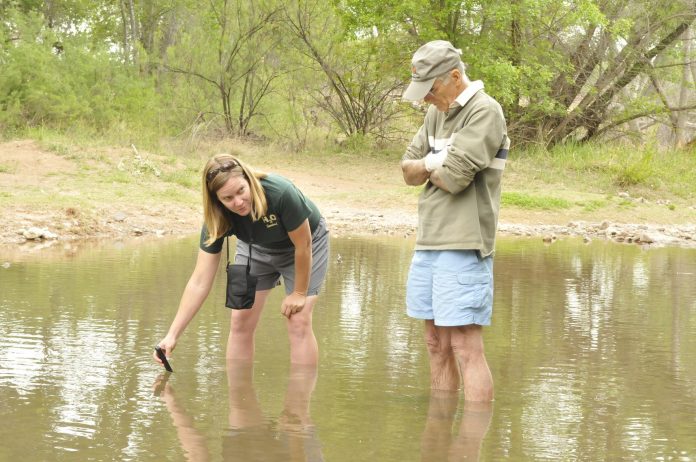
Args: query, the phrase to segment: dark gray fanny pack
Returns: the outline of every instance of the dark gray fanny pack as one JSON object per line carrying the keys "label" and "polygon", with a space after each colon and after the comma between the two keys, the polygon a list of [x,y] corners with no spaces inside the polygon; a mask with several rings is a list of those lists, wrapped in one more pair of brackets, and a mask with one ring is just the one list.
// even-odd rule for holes
{"label": "dark gray fanny pack", "polygon": [[232,309],[250,309],[254,304],[257,281],[257,277],[250,273],[250,266],[252,251],[252,246],[249,242],[249,252],[248,259],[246,264],[231,264],[229,258],[229,236],[227,239],[227,276],[226,299],[225,306]]}

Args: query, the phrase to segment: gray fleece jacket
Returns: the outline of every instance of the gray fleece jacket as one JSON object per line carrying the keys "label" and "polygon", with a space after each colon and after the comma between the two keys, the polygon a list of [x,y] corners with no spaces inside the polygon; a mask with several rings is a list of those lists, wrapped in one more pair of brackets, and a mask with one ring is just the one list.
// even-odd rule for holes
{"label": "gray fleece jacket", "polygon": [[480,89],[474,95],[458,104],[446,113],[438,111],[434,105],[429,108],[424,122],[403,155],[404,160],[421,159],[429,153],[447,149],[447,157],[438,172],[450,192],[440,189],[428,180],[419,198],[419,224],[415,250],[476,250],[482,258],[493,254],[499,212],[502,174],[506,161],[510,142],[507,136],[506,124],[500,104]]}

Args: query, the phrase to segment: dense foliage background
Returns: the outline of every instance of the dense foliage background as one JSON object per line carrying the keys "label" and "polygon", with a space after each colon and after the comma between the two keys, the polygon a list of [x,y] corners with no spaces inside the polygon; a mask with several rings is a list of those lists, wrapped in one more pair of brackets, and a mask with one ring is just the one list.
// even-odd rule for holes
{"label": "dense foliage background", "polygon": [[0,0],[0,133],[9,136],[33,126],[107,136],[126,133],[143,138],[227,135],[274,141],[299,151],[311,144],[360,139],[384,146],[409,139],[422,117],[422,108],[402,102],[399,97],[409,78],[409,60],[414,50],[427,40],[446,38],[462,49],[470,78],[484,80],[488,92],[504,105],[513,142],[549,147],[565,141],[609,140],[656,141],[663,146],[687,146],[694,138],[696,51],[692,31],[696,10],[692,1],[602,0],[253,0]]}

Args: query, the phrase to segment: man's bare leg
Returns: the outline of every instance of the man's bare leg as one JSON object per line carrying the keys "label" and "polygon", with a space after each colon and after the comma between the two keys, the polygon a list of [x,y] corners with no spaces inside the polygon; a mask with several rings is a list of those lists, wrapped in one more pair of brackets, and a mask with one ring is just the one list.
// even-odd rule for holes
{"label": "man's bare leg", "polygon": [[425,320],[425,339],[430,361],[431,379],[431,389],[436,390],[445,390],[454,391],[459,389],[459,373],[457,363],[451,344],[451,328],[435,326],[434,321],[430,320]]}
{"label": "man's bare leg", "polygon": [[482,333],[482,327],[478,325],[451,327],[451,345],[458,363],[462,380],[465,400],[483,402],[492,401],[494,396],[492,375],[485,357]]}

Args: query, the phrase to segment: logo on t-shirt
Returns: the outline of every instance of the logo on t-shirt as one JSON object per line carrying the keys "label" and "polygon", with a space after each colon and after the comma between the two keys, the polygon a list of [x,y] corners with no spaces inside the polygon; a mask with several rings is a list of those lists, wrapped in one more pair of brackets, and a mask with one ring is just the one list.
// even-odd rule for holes
{"label": "logo on t-shirt", "polygon": [[270,215],[262,217],[262,221],[263,221],[267,229],[273,228],[274,227],[278,225],[278,223],[277,216],[274,214],[270,214]]}

